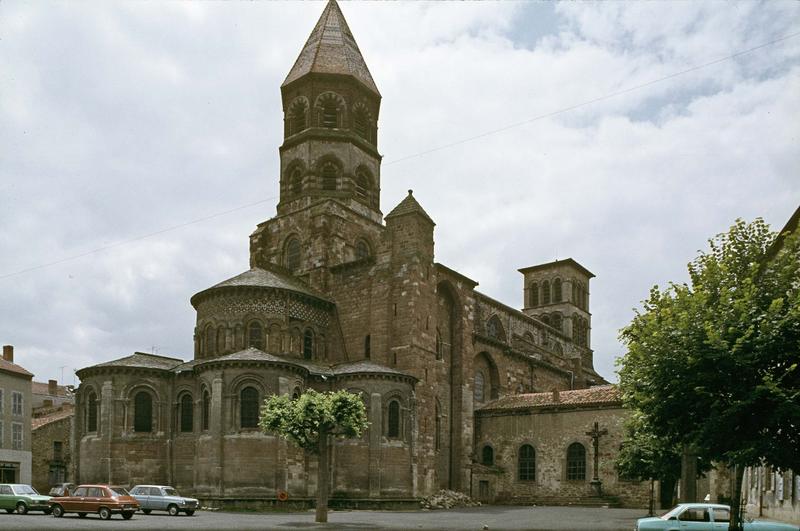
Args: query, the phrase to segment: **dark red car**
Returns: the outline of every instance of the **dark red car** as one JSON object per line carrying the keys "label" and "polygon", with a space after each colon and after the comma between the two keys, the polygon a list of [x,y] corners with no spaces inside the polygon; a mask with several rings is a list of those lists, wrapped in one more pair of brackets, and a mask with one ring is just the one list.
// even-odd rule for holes
{"label": "dark red car", "polygon": [[72,496],[54,497],[50,499],[50,506],[54,517],[61,517],[66,513],[77,513],[81,518],[90,513],[97,513],[101,519],[107,520],[114,514],[121,514],[124,519],[130,519],[139,508],[139,504],[135,498],[131,496],[125,488],[105,485],[80,485],[72,490]]}

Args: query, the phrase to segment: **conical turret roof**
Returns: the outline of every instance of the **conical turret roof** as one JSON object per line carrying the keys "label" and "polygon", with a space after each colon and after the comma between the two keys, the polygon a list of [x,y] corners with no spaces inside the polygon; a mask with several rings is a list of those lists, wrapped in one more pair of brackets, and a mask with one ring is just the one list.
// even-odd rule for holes
{"label": "conical turret roof", "polygon": [[408,189],[408,194],[390,213],[385,216],[386,219],[403,215],[414,213],[419,215],[431,223],[435,225],[435,223],[413,196],[413,191]]}
{"label": "conical turret roof", "polygon": [[380,94],[343,15],[336,1],[330,0],[283,84],[285,86],[307,74],[314,73],[349,75],[355,78],[380,97]]}

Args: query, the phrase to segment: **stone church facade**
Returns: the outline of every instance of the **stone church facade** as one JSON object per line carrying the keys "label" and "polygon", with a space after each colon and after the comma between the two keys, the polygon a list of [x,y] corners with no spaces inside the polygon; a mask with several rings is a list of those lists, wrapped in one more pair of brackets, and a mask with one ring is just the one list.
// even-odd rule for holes
{"label": "stone church facade", "polygon": [[[411,192],[384,216],[381,209],[377,124],[382,99],[337,3],[330,1],[281,88],[284,116],[284,141],[280,149],[280,196],[276,216],[258,225],[250,237],[250,269],[194,295],[191,302],[197,313],[192,361],[141,353],[78,370],[81,384],[76,393],[74,473],[79,482],[100,481],[126,485],[141,483],[169,484],[208,500],[254,499],[273,500],[282,491],[292,499],[312,499],[316,490],[316,460],[276,436],[261,433],[257,427],[259,405],[268,394],[347,389],[363,396],[371,426],[360,439],[337,441],[333,450],[332,497],[353,500],[412,500],[444,488],[468,492],[478,488],[481,473],[498,476],[498,469],[481,469],[480,447],[497,435],[494,451],[514,460],[516,439],[501,436],[512,424],[496,424],[488,433],[480,429],[496,421],[503,399],[557,390],[574,393],[607,383],[593,370],[589,284],[594,275],[571,258],[521,269],[525,308],[514,309],[476,290],[478,283],[434,259],[434,222]],[[496,488],[515,500],[514,465]],[[589,430],[593,416],[580,415],[578,432]],[[583,491],[573,487],[569,495],[591,495],[587,476]],[[529,480],[519,496],[536,497]],[[614,426],[623,413],[617,399]]]}

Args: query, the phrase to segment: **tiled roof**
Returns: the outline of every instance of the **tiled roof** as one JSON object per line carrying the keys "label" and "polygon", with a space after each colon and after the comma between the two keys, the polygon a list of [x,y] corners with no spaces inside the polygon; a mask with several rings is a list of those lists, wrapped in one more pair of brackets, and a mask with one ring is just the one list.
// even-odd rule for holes
{"label": "tiled roof", "polygon": [[577,390],[559,391],[556,399],[555,392],[532,393],[512,395],[495,400],[483,406],[480,410],[507,410],[533,408],[542,408],[562,406],[573,406],[571,407],[606,405],[621,405],[621,394],[616,385],[603,385]]}
{"label": "tiled roof", "polygon": [[82,370],[104,367],[125,367],[148,368],[167,370],[173,369],[179,365],[183,364],[183,360],[176,358],[167,357],[148,353],[136,352],[132,355],[81,369]]}
{"label": "tiled roof", "polygon": [[[49,384],[45,382],[40,382],[32,381],[32,394],[50,395],[49,388]],[[57,385],[56,392],[55,396],[65,397],[70,396],[70,394],[65,386],[61,385]]]}
{"label": "tiled roof", "polygon": [[295,277],[289,273],[276,266],[271,266],[269,269],[260,267],[256,267],[249,270],[215,285],[194,295],[192,298],[193,305],[198,296],[209,291],[221,288],[238,286],[249,287],[275,288],[288,290],[311,296],[322,300],[329,301],[325,296],[317,292],[301,280]]}
{"label": "tiled roof", "polygon": [[294,365],[305,369],[316,374],[331,374],[330,370],[326,368],[309,361],[296,358],[279,356],[268,353],[253,347],[248,347],[246,349],[222,356],[197,361],[196,365],[200,365],[213,362],[240,361],[261,361],[273,363],[278,363]]}
{"label": "tiled roof", "polygon": [[332,367],[333,373],[337,375],[366,373],[375,373],[399,375],[409,377],[410,375],[395,369],[369,361],[361,360],[362,361],[349,362],[338,364]]}
{"label": "tiled roof", "polygon": [[65,406],[49,415],[33,418],[31,422],[32,430],[35,430],[41,427],[69,417],[74,414],[74,408],[70,406]]}
{"label": "tiled roof", "polygon": [[339,7],[335,0],[330,0],[321,15],[296,61],[286,78],[282,86],[285,86],[309,73],[338,74],[352,76],[362,83],[377,95],[380,95],[362,55]]}
{"label": "tiled roof", "polygon": [[435,225],[435,223],[416,200],[413,196],[413,191],[408,189],[408,194],[390,213],[385,216],[385,219],[411,213],[418,213],[430,222]]}
{"label": "tiled roof", "polygon": [[11,373],[22,376],[27,377],[31,377],[34,375],[22,367],[14,363],[8,361],[4,359],[0,358],[0,372],[4,372]]}

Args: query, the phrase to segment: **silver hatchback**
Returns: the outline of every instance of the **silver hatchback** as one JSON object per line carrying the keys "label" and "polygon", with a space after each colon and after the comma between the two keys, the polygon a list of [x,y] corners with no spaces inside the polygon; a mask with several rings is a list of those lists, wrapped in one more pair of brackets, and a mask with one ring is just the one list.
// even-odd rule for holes
{"label": "silver hatchback", "polygon": [[147,485],[137,485],[130,490],[130,494],[136,498],[139,503],[144,514],[150,514],[151,511],[167,511],[170,515],[175,516],[182,512],[191,517],[199,507],[199,502],[197,499],[180,496],[176,489],[169,486]]}

